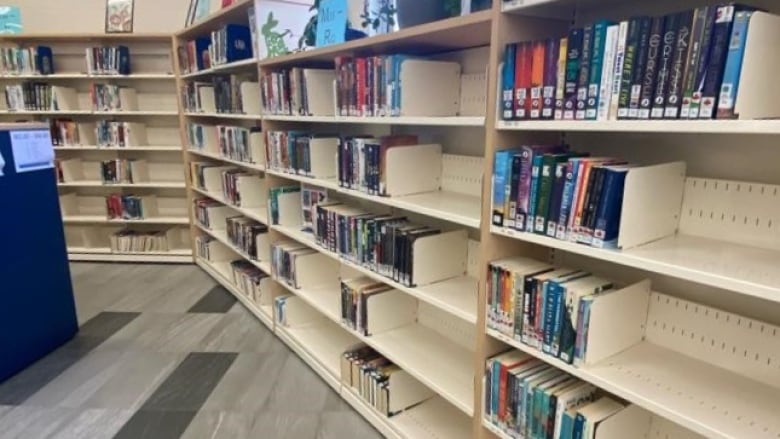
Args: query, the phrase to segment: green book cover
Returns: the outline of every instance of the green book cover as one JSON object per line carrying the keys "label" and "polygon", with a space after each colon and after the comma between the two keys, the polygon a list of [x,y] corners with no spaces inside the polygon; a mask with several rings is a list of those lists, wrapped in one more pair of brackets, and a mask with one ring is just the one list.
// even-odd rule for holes
{"label": "green book cover", "polygon": [[551,196],[553,183],[555,176],[555,168],[558,163],[566,162],[572,155],[568,153],[562,154],[545,154],[542,159],[542,165],[540,170],[539,183],[539,188],[537,194],[533,232],[537,233],[544,234],[549,214]]}

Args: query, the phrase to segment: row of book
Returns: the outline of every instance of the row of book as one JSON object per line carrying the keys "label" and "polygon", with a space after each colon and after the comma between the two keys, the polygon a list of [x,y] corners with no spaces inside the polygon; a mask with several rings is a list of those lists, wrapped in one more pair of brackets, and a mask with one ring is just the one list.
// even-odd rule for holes
{"label": "row of book", "polygon": [[251,27],[235,24],[228,24],[209,35],[192,40],[177,49],[179,57],[180,69],[183,73],[193,73],[220,65],[254,57],[253,56],[253,40]]}
{"label": "row of book", "polygon": [[82,145],[82,141],[80,133],[79,125],[80,124],[70,119],[51,119],[49,122],[51,135],[53,146],[77,146]]}
{"label": "row of book", "polygon": [[420,383],[408,373],[371,348],[360,343],[344,352],[341,359],[341,380],[342,384],[352,389],[366,402],[384,416],[391,417],[433,396],[433,392]]}
{"label": "row of book", "polygon": [[122,230],[115,233],[110,236],[110,248],[113,253],[139,253],[168,252],[172,249],[171,244],[176,242],[174,234],[179,232],[176,228],[170,228],[165,230],[151,231]]}
{"label": "row of book", "polygon": [[389,148],[400,146],[418,145],[419,141],[417,135],[393,135],[376,138],[369,136],[344,138],[339,148],[337,157],[339,186],[346,188],[360,191],[372,195],[386,195],[386,173],[384,168],[386,155]]}
{"label": "row of book", "polygon": [[248,163],[259,164],[266,163],[263,154],[262,135],[260,127],[248,128],[240,126],[216,125],[208,125],[193,123],[187,123],[186,130],[188,144],[193,149],[200,151],[213,153],[234,160]]}
{"label": "row of book", "polygon": [[521,257],[512,257],[492,262],[488,267],[487,326],[569,364],[581,365],[587,353],[589,318],[592,305],[603,297],[618,290],[614,282],[585,271],[566,268],[559,268],[543,262]]}
{"label": "row of book", "polygon": [[[267,166],[275,170],[294,174],[326,179],[335,178],[335,158],[340,141],[339,137],[331,134],[308,134],[298,131],[265,131],[265,138],[266,156],[268,161]],[[314,161],[312,157],[313,153],[319,160]]]}
{"label": "row of book", "polygon": [[47,75],[54,73],[54,69],[53,56],[51,47],[39,45],[39,46],[24,47],[10,46],[0,47],[0,74],[7,75],[30,75],[34,74]]}
{"label": "row of book", "polygon": [[126,195],[115,193],[105,197],[107,216],[108,219],[134,219],[139,220],[147,218],[154,217],[158,215],[156,195]]}
{"label": "row of book", "polygon": [[[240,206],[249,207],[252,201],[251,197],[242,197],[242,192],[257,194],[265,191],[263,179],[257,175],[231,166],[223,166],[208,162],[191,162],[190,167],[191,177],[194,185],[203,190],[208,190],[218,185],[221,186],[222,196],[227,202],[235,206],[242,207]],[[208,180],[211,184],[206,184]]]}
{"label": "row of book", "polygon": [[236,114],[260,114],[259,102],[257,98],[259,94],[257,82],[252,81],[247,77],[236,75],[214,76],[211,82],[186,82],[181,91],[183,105],[188,112],[196,112]]}
{"label": "row of book", "polygon": [[298,272],[296,269],[296,263],[298,259],[308,256],[319,256],[318,252],[303,244],[293,241],[280,241],[271,245],[271,266],[272,276],[294,288],[299,288],[301,287],[298,281]]}
{"label": "row of book", "polygon": [[595,387],[537,359],[519,351],[508,351],[488,360],[485,369],[485,420],[512,437],[525,438],[580,439],[598,437],[597,430],[601,423],[625,409],[626,405],[601,392]]}
{"label": "row of book", "polygon": [[97,84],[93,83],[90,87],[90,100],[95,111],[138,111],[138,100],[136,90],[130,87],[121,86],[113,84]]}
{"label": "row of book", "polygon": [[86,64],[88,74],[111,75],[129,75],[131,72],[131,64],[130,51],[127,46],[120,45],[118,46],[102,46],[86,48]]}
{"label": "row of book", "polygon": [[257,241],[259,236],[269,233],[266,225],[261,224],[254,220],[240,216],[233,216],[226,219],[226,230],[229,241],[237,248],[254,260],[264,259],[258,252],[258,248]]}
{"label": "row of book", "polygon": [[336,82],[336,102],[339,116],[400,116],[401,83],[400,78],[401,65],[410,56],[399,54],[377,56],[352,58],[341,56],[335,58]]}
{"label": "row of book", "polygon": [[334,115],[333,94],[332,90],[335,77],[334,71],[329,69],[293,68],[292,69],[265,73],[259,76],[260,101],[264,114],[283,115],[299,115],[303,116],[316,115]]}
{"label": "row of book", "polygon": [[265,273],[249,262],[243,259],[232,261],[230,264],[233,277],[233,283],[240,292],[256,303],[260,303],[260,298],[263,293],[261,285],[263,280],[269,278],[269,275]]}
{"label": "row of book", "polygon": [[413,265],[414,244],[417,239],[442,233],[440,229],[415,223],[405,217],[391,214],[376,214],[364,209],[343,204],[333,201],[326,201],[315,206],[314,233],[317,244],[356,264],[363,266],[404,285],[411,287],[417,286]]}
{"label": "row of book", "polygon": [[636,17],[619,22],[600,20],[585,27],[571,29],[567,37],[508,44],[505,50],[502,77],[502,119],[507,120],[541,119],[587,120],[644,119],[692,119],[735,118],[735,104],[752,9],[743,5],[727,4],[718,6],[708,6],[657,17]]}
{"label": "row of book", "polygon": [[111,121],[105,120],[94,123],[78,123],[69,119],[51,119],[49,122],[52,141],[54,146],[78,146],[95,144],[100,147],[118,147],[143,146],[148,144],[146,127],[144,123]]}
{"label": "row of book", "polygon": [[[368,323],[375,311],[369,312],[369,302],[375,305],[372,310],[383,310],[382,305],[389,305],[393,301],[405,300],[414,307],[414,300],[403,292],[396,290],[383,283],[367,277],[362,276],[354,279],[341,279],[341,319],[344,324],[353,330],[364,336],[371,336],[376,331],[387,330],[386,326]],[[399,307],[393,310],[398,311]]]}
{"label": "row of book", "polygon": [[492,206],[492,221],[494,225],[600,247],[615,248],[619,234],[625,181],[628,173],[634,166],[619,158],[603,157],[591,157],[586,153],[569,152],[566,146],[525,146],[495,152]]}
{"label": "row of book", "polygon": [[101,161],[100,166],[101,177],[104,184],[136,183],[149,182],[149,177],[148,164],[146,160],[138,159],[113,159]]}
{"label": "row of book", "polygon": [[55,110],[59,109],[57,103],[55,96],[52,92],[53,86],[44,83],[30,82],[25,82],[21,84],[5,85],[5,92],[6,104],[9,111],[42,111]]}

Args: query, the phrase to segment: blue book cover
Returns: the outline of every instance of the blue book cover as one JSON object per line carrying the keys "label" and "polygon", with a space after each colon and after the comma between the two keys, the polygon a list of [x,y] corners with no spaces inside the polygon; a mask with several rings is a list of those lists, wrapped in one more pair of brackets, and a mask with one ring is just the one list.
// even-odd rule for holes
{"label": "blue book cover", "polygon": [[603,189],[603,193],[597,209],[593,245],[597,247],[606,248],[616,248],[622,210],[622,204],[626,177],[629,169],[626,167],[605,167],[605,173]]}
{"label": "blue book cover", "polygon": [[577,413],[574,423],[573,430],[572,439],[583,439],[583,432],[585,425],[585,418],[581,415]]}
{"label": "blue book cover", "polygon": [[580,305],[578,323],[577,333],[576,337],[577,341],[575,347],[574,359],[575,364],[580,364],[585,359],[587,351],[587,341],[589,325],[590,310],[593,300],[593,296],[587,296],[581,300]]}
{"label": "blue book cover", "polygon": [[117,46],[117,56],[119,57],[118,68],[118,73],[124,75],[129,75],[131,72],[130,51],[127,46]]}
{"label": "blue book cover", "polygon": [[563,322],[564,299],[566,291],[566,286],[560,285],[551,301],[554,312],[552,327],[552,334],[550,344],[550,354],[556,357],[560,355],[561,338]]}
{"label": "blue book cover", "polygon": [[503,226],[504,218],[507,212],[503,211],[506,201],[506,186],[510,183],[509,176],[512,159],[515,150],[505,150],[497,151],[494,156],[493,184],[492,217],[493,224],[499,226]]}
{"label": "blue book cover", "polygon": [[225,61],[228,63],[253,57],[252,50],[251,32],[248,26],[233,24],[229,24],[224,27],[226,44]]}
{"label": "blue book cover", "polygon": [[557,225],[556,236],[557,239],[566,239],[566,232],[570,213],[575,191],[580,159],[574,158],[569,160],[566,172],[565,179],[564,188],[562,196],[560,212]]}
{"label": "blue book cover", "polygon": [[556,281],[548,281],[546,285],[543,298],[543,308],[544,312],[543,317],[542,340],[542,351],[549,354],[552,337],[552,329],[554,322],[554,298],[562,284]]}
{"label": "blue book cover", "polygon": [[492,391],[491,412],[494,421],[497,420],[498,409],[499,405],[500,371],[500,363],[497,361],[492,361]]}
{"label": "blue book cover", "polygon": [[746,44],[748,28],[753,11],[739,11],[735,15],[723,77],[718,101],[717,118],[724,119],[735,118],[735,103],[738,91],[740,77]]}
{"label": "blue book cover", "polygon": [[47,46],[37,46],[36,50],[36,54],[35,65],[37,73],[44,75],[54,74],[53,55],[51,47]]}
{"label": "blue book cover", "polygon": [[514,113],[514,91],[515,69],[515,60],[517,49],[517,43],[507,44],[505,49],[502,76],[502,119],[507,120],[512,120]]}
{"label": "blue book cover", "polygon": [[574,426],[575,420],[573,415],[569,412],[563,412],[561,419],[561,426],[560,430],[559,437],[554,439],[572,439],[573,435]]}
{"label": "blue book cover", "polygon": [[211,39],[209,36],[197,38],[195,41],[196,54],[196,58],[197,66],[198,70],[203,70],[207,68],[204,62],[204,56],[208,54],[209,47],[211,44]]}
{"label": "blue book cover", "polygon": [[543,157],[543,155],[539,154],[534,156],[532,160],[531,175],[531,184],[529,194],[529,204],[526,221],[526,230],[533,231],[537,202]]}

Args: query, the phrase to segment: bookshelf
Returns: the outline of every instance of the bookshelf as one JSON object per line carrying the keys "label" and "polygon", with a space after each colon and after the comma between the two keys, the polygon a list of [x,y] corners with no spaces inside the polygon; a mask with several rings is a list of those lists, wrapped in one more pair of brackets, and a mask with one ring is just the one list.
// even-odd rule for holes
{"label": "bookshelf", "polygon": [[[178,116],[170,34],[103,35],[99,34],[23,34],[2,36],[2,42],[8,47],[47,46],[52,50],[54,74],[7,70],[0,75],[0,82],[5,89],[26,83],[45,84],[61,100],[58,109],[11,109],[4,101],[0,114],[2,120],[51,120],[57,160],[68,164],[67,177],[58,184],[70,260],[186,263],[192,260],[188,232],[189,216],[186,204],[182,149],[178,133]],[[123,251],[111,246],[110,235],[124,231],[147,232],[169,232],[167,250]],[[103,70],[89,70],[86,52],[89,48],[125,46],[129,51],[129,74],[113,74]],[[146,175],[107,185],[101,177],[101,163],[113,160],[130,160],[144,162]],[[148,211],[140,216],[110,216],[106,202],[108,196],[139,197]],[[126,100],[122,106],[109,110],[94,105],[90,91],[97,84],[121,87]],[[98,130],[111,124],[124,130],[129,136],[120,143],[100,136],[110,132]]]}
{"label": "bookshelf", "polygon": [[[776,117],[731,120],[502,120],[500,93],[505,44],[564,36],[571,25],[582,26],[604,17],[620,21],[638,14],[661,15],[714,2],[615,2],[610,0],[494,1],[492,9],[387,34],[267,59],[250,58],[176,75],[178,89],[199,82],[207,90],[214,76],[235,75],[243,81],[261,83],[249,105],[253,111],[229,112],[185,107],[180,103],[181,141],[187,149],[184,166],[212,166],[206,186],[190,171],[187,176],[188,209],[200,198],[226,207],[231,214],[269,226],[256,260],[232,243],[223,227],[206,227],[192,221],[190,242],[208,241],[215,248],[215,256],[196,257],[196,263],[230,291],[386,438],[515,438],[483,417],[486,361],[504,350],[520,350],[544,364],[598,388],[628,405],[595,437],[770,438],[778,435],[777,326],[780,325],[776,137],[780,133]],[[518,145],[546,145],[564,142],[595,156],[621,157],[642,165],[665,164],[647,171],[634,173],[625,189],[617,250],[587,245],[492,224],[492,181],[495,151]],[[490,325],[488,268],[492,261],[518,255],[615,279],[622,288],[599,304],[587,340],[590,352],[583,364],[572,365]],[[427,275],[444,266],[462,264],[462,270],[412,287],[343,252],[326,248],[305,230],[302,198],[325,193],[329,202],[343,203],[353,219],[364,213],[403,215],[416,223],[465,236],[465,244],[414,252],[415,267]],[[458,64],[458,99],[448,114],[433,100],[437,98],[424,73],[406,81],[416,94],[403,97],[400,115],[342,115],[336,57],[387,56],[406,52],[424,60]],[[342,354],[362,342],[410,374],[420,389],[428,389],[437,395],[391,418],[382,414],[341,378]],[[417,144],[393,147],[382,176],[392,189],[411,184],[413,193],[381,196],[365,185],[344,183],[338,159],[313,150],[314,139],[417,135]],[[367,336],[350,326],[342,315],[342,280],[367,279],[399,292],[396,326]],[[260,133],[263,148],[249,142],[252,158],[241,161],[209,140],[194,148],[188,141],[193,125],[244,129],[248,136]],[[305,77],[306,111],[295,110],[264,99],[263,77]],[[228,24],[248,24],[247,14],[252,2],[240,2],[178,33],[176,47]],[[231,262],[242,261],[269,275],[259,296],[247,297],[231,271]],[[288,246],[301,262],[297,285],[275,273],[274,245]],[[253,182],[237,206],[231,190],[218,183],[222,171],[261,180],[259,188]],[[267,146],[274,134],[290,148],[284,155]],[[757,0],[748,3],[780,13],[772,2]],[[407,316],[399,304],[413,303],[414,315]],[[418,177],[436,176],[433,189]],[[762,72],[754,66],[750,74],[760,79]],[[754,89],[742,100],[757,99]]]}

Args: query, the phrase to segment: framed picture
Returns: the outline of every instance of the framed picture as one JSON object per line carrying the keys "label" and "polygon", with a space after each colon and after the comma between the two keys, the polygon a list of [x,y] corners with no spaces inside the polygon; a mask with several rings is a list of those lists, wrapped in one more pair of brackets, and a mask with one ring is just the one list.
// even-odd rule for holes
{"label": "framed picture", "polygon": [[133,18],[134,0],[106,0],[106,12],[105,33],[133,33]]}

